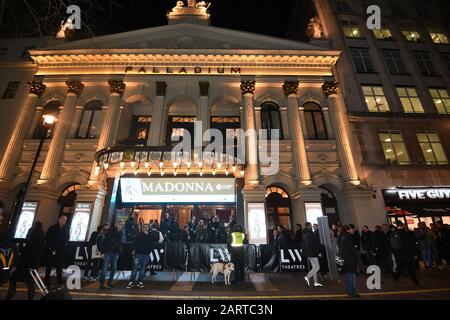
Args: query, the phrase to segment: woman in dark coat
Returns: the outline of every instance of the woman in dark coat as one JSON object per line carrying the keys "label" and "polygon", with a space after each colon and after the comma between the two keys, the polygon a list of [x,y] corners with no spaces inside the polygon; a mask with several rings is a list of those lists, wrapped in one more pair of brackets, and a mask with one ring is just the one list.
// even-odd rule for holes
{"label": "woman in dark coat", "polygon": [[11,300],[15,294],[17,282],[26,282],[28,290],[28,299],[33,301],[35,290],[35,284],[28,270],[31,269],[37,269],[41,265],[45,250],[45,238],[43,230],[42,223],[38,221],[36,221],[28,232],[27,237],[26,244],[22,252],[18,265],[18,267],[13,274],[10,280],[7,296],[7,300]]}
{"label": "woman in dark coat", "polygon": [[341,249],[342,257],[344,260],[344,268],[346,275],[346,291],[349,296],[354,297],[360,297],[356,292],[355,283],[355,277],[357,270],[357,252],[353,242],[352,235],[348,231],[348,227],[343,227],[343,231],[341,243]]}

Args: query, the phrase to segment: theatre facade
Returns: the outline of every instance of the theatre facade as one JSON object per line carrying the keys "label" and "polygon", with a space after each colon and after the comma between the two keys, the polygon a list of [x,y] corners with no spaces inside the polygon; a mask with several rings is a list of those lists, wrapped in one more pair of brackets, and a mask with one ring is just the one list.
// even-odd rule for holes
{"label": "theatre facade", "polygon": [[[34,75],[18,109],[12,131],[7,139],[0,169],[0,197],[10,210],[16,237],[22,237],[33,220],[43,221],[45,227],[55,223],[59,214],[68,214],[71,226],[71,240],[83,241],[104,221],[114,222],[135,213],[142,222],[158,219],[168,211],[181,224],[187,223],[192,215],[200,217],[218,216],[226,222],[232,214],[245,227],[254,243],[266,242],[271,229],[280,224],[295,231],[295,224],[314,220],[325,214],[333,222],[375,225],[386,221],[385,212],[372,211],[373,192],[361,178],[348,121],[344,97],[333,75],[340,52],[303,43],[209,26],[209,13],[202,8],[177,7],[168,15],[169,25],[77,41],[60,40],[57,44],[30,50]],[[238,154],[207,150],[207,142],[184,159],[173,158],[174,140],[213,128],[224,135],[233,137],[233,150],[245,145],[245,161],[239,161]],[[253,135],[233,136],[238,130],[279,129],[279,155],[270,163],[262,161],[261,152],[275,136]],[[18,208],[26,193],[25,186],[42,135],[45,139],[23,209]],[[52,127],[42,125],[42,115],[52,114],[58,119]],[[213,155],[214,162],[199,157],[201,153]],[[275,164],[278,169],[274,171],[264,170]]]}

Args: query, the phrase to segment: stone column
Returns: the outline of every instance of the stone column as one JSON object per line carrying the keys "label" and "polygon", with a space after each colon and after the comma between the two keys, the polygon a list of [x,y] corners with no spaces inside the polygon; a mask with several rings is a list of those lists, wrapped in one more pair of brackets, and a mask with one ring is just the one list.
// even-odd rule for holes
{"label": "stone column", "polygon": [[299,106],[298,108],[300,115],[300,119],[302,126],[301,128],[303,133],[303,137],[307,139],[305,140],[308,140],[308,134],[306,126],[306,120],[304,111],[304,107],[303,106]]}
{"label": "stone column", "polygon": [[18,118],[7,147],[4,153],[0,168],[0,183],[9,180],[14,173],[14,169],[17,165],[18,158],[22,149],[23,142],[28,130],[35,106],[47,87],[40,81],[33,81],[28,83],[29,93],[27,98]]}
{"label": "stone column", "polygon": [[67,138],[72,139],[76,138],[80,124],[84,111],[84,106],[77,106],[75,112],[73,119],[73,122],[70,128],[70,130]]}
{"label": "stone column", "polygon": [[26,134],[25,139],[33,139],[35,132],[39,122],[42,121],[43,112],[44,108],[41,106],[36,106],[34,113],[33,118],[28,129],[27,136]]}
{"label": "stone column", "polygon": [[199,81],[200,93],[198,107],[197,117],[197,121],[201,121],[202,125],[202,143],[207,145],[207,141],[203,141],[203,138],[209,140],[210,137],[204,136],[206,130],[209,129],[210,125],[210,119],[209,96],[209,82],[207,82],[201,81],[200,83]]}
{"label": "stone column", "polygon": [[331,123],[332,123],[339,154],[340,165],[345,181],[355,185],[359,185],[360,181],[358,176],[354,158],[351,147],[351,137],[348,117],[342,93],[338,92],[338,84],[335,82],[326,82],[322,87],[324,93],[327,97]]}
{"label": "stone column", "polygon": [[167,84],[164,82],[156,82],[156,94],[154,103],[153,108],[152,119],[149,137],[148,145],[153,146],[162,146],[162,136],[163,138],[162,131],[165,129],[163,124],[165,120],[164,118],[165,112],[165,99]]}
{"label": "stone column", "polygon": [[245,117],[245,129],[247,130],[246,143],[246,152],[247,166],[245,174],[245,188],[257,187],[259,184],[258,152],[258,146],[256,129],[255,125],[254,102],[255,81],[251,80],[241,82],[242,101]]}
{"label": "stone column", "polygon": [[324,118],[326,131],[327,133],[328,139],[334,139],[334,135],[332,127],[330,120],[329,109],[326,107],[322,107],[323,116]]}
{"label": "stone column", "polygon": [[283,131],[283,140],[287,140],[291,139],[291,136],[289,130],[289,124],[287,111],[287,107],[280,107],[281,122]]}
{"label": "stone column", "polygon": [[[113,144],[117,131],[120,113],[120,107],[122,99],[123,94],[125,90],[126,86],[124,82],[120,80],[109,80],[110,92],[111,92],[109,100],[107,105],[107,109],[104,120],[97,146],[97,151],[104,149],[111,146]],[[95,171],[96,163],[94,163],[91,172],[90,181],[95,183],[98,179],[95,175]]]}
{"label": "stone column", "polygon": [[76,109],[76,105],[78,98],[85,86],[79,81],[68,81],[66,82],[68,93],[62,111],[56,123],[56,127],[52,138],[50,144],[38,184],[43,184],[48,182],[52,183],[57,176],[63,156],[65,148],[65,141],[69,133]]}
{"label": "stone column", "polygon": [[287,98],[288,116],[290,120],[289,122],[295,161],[296,165],[296,171],[299,184],[304,186],[311,184],[311,180],[305,143],[302,128],[303,126],[300,117],[297,99],[298,81],[287,81],[283,86],[283,90]]}

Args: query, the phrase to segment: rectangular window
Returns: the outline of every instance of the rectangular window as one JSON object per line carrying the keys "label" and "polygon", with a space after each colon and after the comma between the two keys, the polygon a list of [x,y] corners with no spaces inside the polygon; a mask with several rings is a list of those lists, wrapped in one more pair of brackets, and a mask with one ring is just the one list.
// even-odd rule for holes
{"label": "rectangular window", "polygon": [[334,1],[335,5],[336,12],[350,12],[351,10],[347,2],[348,1],[340,0],[336,0]]}
{"label": "rectangular window", "polygon": [[342,24],[342,26],[345,37],[350,38],[362,38],[362,31],[360,27],[358,26],[357,22],[353,21],[345,21],[345,20],[341,22]]}
{"label": "rectangular window", "polygon": [[416,88],[414,88],[397,87],[397,91],[399,96],[405,113],[424,113],[424,110],[420,100],[415,89]]}
{"label": "rectangular window", "polygon": [[436,73],[433,65],[428,53],[419,51],[414,51],[413,54],[417,64],[420,70],[424,76],[431,76],[436,75]]}
{"label": "rectangular window", "polygon": [[20,82],[21,81],[11,81],[13,82],[9,82],[3,96],[3,99],[14,99],[18,89]]}
{"label": "rectangular window", "polygon": [[450,98],[448,93],[446,89],[430,88],[429,90],[430,94],[432,97],[435,105],[437,109],[440,114],[450,114]]}
{"label": "rectangular window", "polygon": [[392,39],[392,35],[389,28],[385,25],[383,25],[382,24],[381,29],[374,29],[373,32],[376,39],[381,40],[390,40]]}
{"label": "rectangular window", "polygon": [[429,34],[431,38],[434,43],[443,44],[449,44],[449,41],[447,36],[445,32],[439,29],[428,29]]}
{"label": "rectangular window", "polygon": [[391,74],[407,74],[407,71],[399,51],[397,50],[382,50],[382,53],[385,63]]}
{"label": "rectangular window", "polygon": [[350,49],[352,56],[357,72],[362,73],[371,73],[375,72],[370,55],[369,56],[369,51],[368,49],[356,48],[350,48]]}
{"label": "rectangular window", "polygon": [[402,28],[401,26],[401,31],[406,40],[410,42],[420,42],[421,40],[421,38],[419,32],[412,26],[403,26]]}
{"label": "rectangular window", "polygon": [[426,132],[422,133],[417,133],[417,137],[423,153],[427,165],[447,165],[448,161],[441,143],[437,133],[433,132]]}
{"label": "rectangular window", "polygon": [[391,164],[407,165],[410,164],[410,159],[408,154],[406,148],[401,132],[397,131],[385,131],[379,133],[379,137],[384,153],[386,161]]}
{"label": "rectangular window", "polygon": [[151,122],[151,116],[141,115],[135,115],[133,117],[130,135],[130,139],[135,142],[138,143],[146,143],[149,135],[149,133]]}
{"label": "rectangular window", "polygon": [[370,112],[389,112],[390,110],[388,103],[381,86],[363,86],[362,89],[365,97],[365,101]]}

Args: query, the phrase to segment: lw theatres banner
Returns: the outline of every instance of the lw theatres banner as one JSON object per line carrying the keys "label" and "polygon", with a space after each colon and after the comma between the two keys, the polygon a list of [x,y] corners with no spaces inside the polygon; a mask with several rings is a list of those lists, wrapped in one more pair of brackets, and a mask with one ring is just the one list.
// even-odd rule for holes
{"label": "lw theatres banner", "polygon": [[122,202],[127,203],[194,203],[198,202],[205,203],[231,203],[235,202],[235,178],[177,178],[121,178],[121,190]]}

